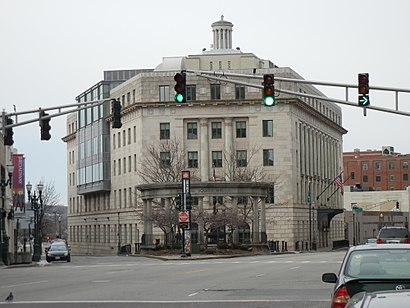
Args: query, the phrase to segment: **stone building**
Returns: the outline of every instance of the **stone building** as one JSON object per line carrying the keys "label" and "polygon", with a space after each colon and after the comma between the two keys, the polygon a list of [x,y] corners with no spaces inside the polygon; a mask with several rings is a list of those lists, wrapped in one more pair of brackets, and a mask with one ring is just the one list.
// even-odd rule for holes
{"label": "stone building", "polygon": [[[93,254],[115,254],[130,244],[132,254],[143,236],[151,245],[156,238],[163,242],[162,231],[154,224],[143,219],[156,207],[170,208],[181,186],[177,183],[145,183],[139,171],[145,162],[150,148],[176,141],[184,154],[185,168],[191,172],[192,194],[195,198],[194,207],[205,210],[213,210],[220,205],[241,210],[249,203],[251,211],[244,228],[233,237],[240,241],[247,239],[254,244],[270,241],[285,242],[288,250],[309,248],[308,242],[315,242],[317,248],[332,247],[333,241],[344,239],[344,225],[342,212],[343,204],[341,194],[330,194],[338,187],[333,181],[342,169],[342,137],[347,131],[341,126],[342,120],[341,108],[331,102],[300,96],[306,94],[324,97],[322,93],[311,85],[286,81],[276,82],[275,86],[295,94],[277,94],[275,107],[263,106],[260,86],[263,74],[272,73],[276,77],[303,79],[289,67],[278,67],[271,62],[232,47],[232,23],[222,19],[212,24],[213,48],[198,54],[179,57],[165,57],[157,67],[151,70],[139,71],[111,89],[108,97],[122,101],[122,128],[112,130],[109,103],[67,118],[67,136],[62,139],[67,142],[69,187],[68,195],[69,213],[68,217],[70,243],[74,253]],[[198,75],[193,71],[221,71],[246,75],[241,81],[251,85],[212,80]],[[174,74],[187,69],[187,102],[182,104],[174,102]],[[237,170],[247,168],[260,171],[261,178],[252,178],[252,184],[237,180],[229,171],[232,162]],[[198,231],[196,238],[199,243],[209,242],[200,227],[201,221],[193,222]],[[170,153],[163,150],[160,154],[161,162],[169,163]],[[93,91],[86,101],[106,98]]]}

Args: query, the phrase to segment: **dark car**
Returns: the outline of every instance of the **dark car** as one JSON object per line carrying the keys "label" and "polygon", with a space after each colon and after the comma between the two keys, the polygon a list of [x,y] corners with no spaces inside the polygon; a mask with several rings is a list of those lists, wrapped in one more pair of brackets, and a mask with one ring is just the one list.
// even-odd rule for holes
{"label": "dark car", "polygon": [[63,241],[57,241],[52,243],[46,251],[46,260],[47,262],[56,261],[64,261],[71,262],[71,258],[69,246]]}
{"label": "dark car", "polygon": [[334,273],[326,273],[322,275],[322,282],[335,283],[334,290],[332,296],[332,307],[345,307],[349,299],[356,294],[360,292],[372,292],[384,290],[397,290],[410,289],[410,245],[404,244],[398,244],[394,245],[388,244],[369,244],[350,247],[343,260],[338,276]]}
{"label": "dark car", "polygon": [[347,303],[346,308],[355,308],[364,307],[368,308],[389,307],[407,307],[409,304],[410,294],[410,290],[403,290],[386,291],[366,292],[361,292],[353,296]]}
{"label": "dark car", "polygon": [[381,228],[378,234],[377,238],[377,242],[378,244],[387,243],[392,244],[403,243],[410,244],[410,234],[408,229],[404,227],[396,227],[392,226],[390,227],[385,227]]}

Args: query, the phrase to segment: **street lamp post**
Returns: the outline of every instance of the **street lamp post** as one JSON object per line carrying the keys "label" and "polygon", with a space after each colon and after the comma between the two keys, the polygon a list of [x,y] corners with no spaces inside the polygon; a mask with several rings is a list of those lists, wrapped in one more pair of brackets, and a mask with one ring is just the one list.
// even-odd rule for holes
{"label": "street lamp post", "polygon": [[6,176],[4,171],[2,167],[1,174],[1,184],[0,182],[1,187],[2,205],[0,213],[0,261],[3,260],[4,264],[8,264],[9,237],[6,232],[5,223],[5,194],[6,188],[8,185],[11,189],[12,176],[14,169],[14,165],[7,165],[8,178],[6,181]]}
{"label": "street lamp post", "polygon": [[28,200],[31,204],[31,207],[34,212],[34,251],[32,261],[37,262],[41,260],[42,246],[42,240],[40,232],[40,226],[41,218],[44,214],[43,201],[42,197],[42,193],[44,186],[41,182],[37,184],[37,195],[35,190],[32,194],[32,185],[29,181],[26,186],[28,194]]}

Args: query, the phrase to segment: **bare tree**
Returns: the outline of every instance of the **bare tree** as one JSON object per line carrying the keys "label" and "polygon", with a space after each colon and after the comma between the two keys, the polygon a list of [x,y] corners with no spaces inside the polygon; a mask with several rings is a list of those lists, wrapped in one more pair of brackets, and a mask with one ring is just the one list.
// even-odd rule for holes
{"label": "bare tree", "polygon": [[144,183],[149,183],[177,182],[181,180],[181,174],[186,166],[185,161],[185,152],[182,147],[180,142],[176,139],[161,141],[148,147],[145,152],[142,160],[137,172]]}
{"label": "bare tree", "polygon": [[[49,234],[55,233],[52,231],[55,230],[55,224],[53,221],[55,215],[58,214],[60,215],[63,214],[59,206],[60,200],[60,194],[56,191],[55,187],[54,182],[46,182],[43,189],[42,194],[43,211],[43,215],[40,215],[40,233],[42,238]],[[54,217],[51,220],[50,217]]]}
{"label": "bare tree", "polygon": [[162,230],[165,236],[164,244],[166,248],[168,246],[169,242],[173,242],[174,236],[174,231],[178,225],[178,211],[173,207],[166,209],[157,204],[153,208],[150,215],[145,216],[141,212],[141,218],[146,221],[150,221],[151,222]]}
{"label": "bare tree", "polygon": [[253,164],[252,161],[255,156],[260,150],[260,146],[254,146],[248,151],[238,151],[236,147],[237,146],[233,146],[230,151],[226,151],[223,153],[226,168],[225,169],[225,178],[229,181],[247,182],[252,181],[256,182],[263,181],[266,177],[266,175],[261,164]]}

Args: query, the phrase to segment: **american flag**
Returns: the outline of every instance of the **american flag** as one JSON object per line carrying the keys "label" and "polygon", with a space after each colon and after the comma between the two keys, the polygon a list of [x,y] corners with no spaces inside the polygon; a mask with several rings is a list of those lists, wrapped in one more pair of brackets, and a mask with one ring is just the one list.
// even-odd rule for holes
{"label": "american flag", "polygon": [[337,176],[335,180],[335,181],[337,185],[340,190],[340,191],[343,196],[344,191],[343,182],[341,174]]}

